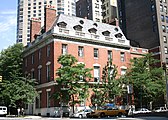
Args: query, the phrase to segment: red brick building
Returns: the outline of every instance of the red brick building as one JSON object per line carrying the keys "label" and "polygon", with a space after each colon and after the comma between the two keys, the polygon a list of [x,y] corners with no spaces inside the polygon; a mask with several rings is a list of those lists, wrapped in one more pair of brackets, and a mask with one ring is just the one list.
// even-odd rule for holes
{"label": "red brick building", "polygon": [[[24,63],[23,70],[25,75],[29,75],[33,78],[39,83],[36,87],[39,94],[39,96],[33,105],[29,105],[26,113],[29,114],[51,115],[52,117],[54,114],[54,110],[60,108],[59,102],[49,98],[52,93],[58,89],[55,87],[56,83],[55,81],[56,75],[56,71],[60,66],[57,61],[58,57],[63,54],[71,54],[76,57],[78,61],[84,63],[87,68],[94,68],[91,72],[94,79],[89,83],[96,83],[101,81],[102,71],[103,68],[106,64],[109,58],[112,58],[114,64],[118,66],[118,70],[119,76],[124,74],[129,66],[130,60],[131,58],[140,56],[143,54],[149,52],[145,49],[137,48],[131,48],[130,41],[126,39],[121,30],[118,26],[114,26],[102,23],[95,22],[90,20],[64,15],[62,14],[56,17],[54,12],[56,12],[52,6],[47,6],[46,13],[45,24],[43,28],[40,27],[40,21],[36,19],[32,19],[31,28],[31,42],[25,49],[23,53],[24,59]],[[86,101],[86,106],[91,105],[90,101]]]}

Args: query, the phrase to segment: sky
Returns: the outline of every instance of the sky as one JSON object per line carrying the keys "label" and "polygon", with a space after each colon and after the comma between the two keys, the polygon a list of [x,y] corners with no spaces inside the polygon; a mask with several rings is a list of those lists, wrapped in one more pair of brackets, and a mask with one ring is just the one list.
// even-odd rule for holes
{"label": "sky", "polygon": [[17,21],[17,0],[0,0],[1,1],[0,8],[0,42],[1,40],[0,45],[0,51],[9,47],[10,46],[12,46],[15,42],[16,44],[16,37]]}

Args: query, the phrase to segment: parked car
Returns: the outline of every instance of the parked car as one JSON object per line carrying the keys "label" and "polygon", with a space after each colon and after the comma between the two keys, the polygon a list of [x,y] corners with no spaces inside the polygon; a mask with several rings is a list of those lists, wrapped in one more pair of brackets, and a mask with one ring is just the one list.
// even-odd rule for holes
{"label": "parked car", "polygon": [[91,109],[83,109],[79,111],[72,116],[75,117],[80,118],[87,117],[86,115],[89,113],[93,112],[93,110]]}
{"label": "parked car", "polygon": [[151,111],[145,108],[138,108],[138,109],[133,111],[133,114],[146,113],[151,113]]}
{"label": "parked car", "polygon": [[93,112],[87,114],[88,119],[89,118],[98,117],[99,119],[99,117],[114,116],[120,116],[125,115],[126,117],[127,113],[126,110],[115,108],[107,107],[109,108],[102,108],[98,110],[96,110]]}
{"label": "parked car", "polygon": [[7,114],[7,107],[5,106],[0,106],[0,116],[6,116]]}
{"label": "parked car", "polygon": [[157,112],[164,112],[168,111],[168,109],[165,107],[157,107],[152,111]]}

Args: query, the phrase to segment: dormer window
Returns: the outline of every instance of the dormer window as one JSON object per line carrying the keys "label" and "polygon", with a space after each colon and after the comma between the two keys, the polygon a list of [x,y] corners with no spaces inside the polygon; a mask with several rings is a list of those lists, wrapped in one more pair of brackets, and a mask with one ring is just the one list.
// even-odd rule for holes
{"label": "dormer window", "polygon": [[97,27],[98,26],[97,23],[92,24]]}
{"label": "dormer window", "polygon": [[115,31],[118,32],[118,28],[114,28]]}
{"label": "dormer window", "polygon": [[77,25],[73,27],[74,29],[74,30],[78,31],[82,31],[82,27],[83,28],[81,25]]}
{"label": "dormer window", "polygon": [[98,29],[92,28],[91,27],[88,31],[91,33],[92,33],[96,34],[97,30]]}
{"label": "dormer window", "polygon": [[84,24],[84,21],[82,20],[78,21],[81,23],[79,24]]}
{"label": "dormer window", "polygon": [[110,32],[108,30],[101,33],[104,35],[105,36],[110,36]]}
{"label": "dormer window", "polygon": [[114,36],[117,38],[122,38],[123,35],[120,33],[118,33]]}
{"label": "dormer window", "polygon": [[60,21],[57,25],[57,26],[62,28],[66,28],[67,22],[66,24],[63,20],[61,23]]}

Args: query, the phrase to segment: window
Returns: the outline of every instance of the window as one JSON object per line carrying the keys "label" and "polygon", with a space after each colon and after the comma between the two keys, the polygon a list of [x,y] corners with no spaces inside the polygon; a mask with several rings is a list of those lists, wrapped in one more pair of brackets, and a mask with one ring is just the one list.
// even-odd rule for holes
{"label": "window", "polygon": [[168,54],[168,48],[166,47],[164,47],[165,54]]}
{"label": "window", "polygon": [[83,57],[84,53],[83,55],[84,52],[84,50],[83,46],[79,46],[78,49],[78,55],[79,57]]}
{"label": "window", "polygon": [[98,49],[96,48],[94,48],[94,57],[97,58],[98,58]]}
{"label": "window", "polygon": [[151,5],[151,11],[154,12],[155,10],[155,6],[153,5]]}
{"label": "window", "polygon": [[49,83],[50,79],[51,69],[51,65],[49,65],[51,64],[47,65],[47,80]]}
{"label": "window", "polygon": [[100,80],[100,67],[98,66],[94,66],[94,82],[99,82]]}
{"label": "window", "polygon": [[166,65],[168,62],[168,58],[166,58]]}
{"label": "window", "polygon": [[125,54],[126,53],[122,52],[120,54],[121,61],[124,62],[125,60]]}
{"label": "window", "polygon": [[126,71],[126,69],[121,68],[121,75],[125,75]]}
{"label": "window", "polygon": [[110,50],[108,50],[108,60],[112,60],[112,51]]}
{"label": "window", "polygon": [[34,68],[31,72],[31,79],[34,79],[35,77]]}
{"label": "window", "polygon": [[167,43],[167,37],[165,36],[163,36],[163,39],[164,43]]}
{"label": "window", "polygon": [[47,91],[47,108],[51,107],[50,106],[50,101],[51,91]]}
{"label": "window", "polygon": [[47,48],[47,57],[51,56],[50,55],[50,45],[48,45]]}
{"label": "window", "polygon": [[27,67],[27,58],[25,58],[25,67]]}
{"label": "window", "polygon": [[38,82],[41,83],[41,74],[42,76],[41,72],[42,68],[40,68],[42,67],[38,68]]}
{"label": "window", "polygon": [[163,12],[163,5],[160,5],[160,12]]}
{"label": "window", "polygon": [[167,15],[167,6],[164,6],[164,11]]}
{"label": "window", "polygon": [[162,28],[163,32],[166,32],[166,28],[165,25],[162,25]]}
{"label": "window", "polygon": [[67,45],[66,44],[62,44],[62,53],[63,55],[67,54]]}
{"label": "window", "polygon": [[38,53],[39,60],[41,60],[42,52],[41,48]]}
{"label": "window", "polygon": [[164,15],[161,15],[161,21],[164,22]]}
{"label": "window", "polygon": [[165,19],[166,19],[166,23],[168,23],[168,16],[166,16]]}
{"label": "window", "polygon": [[36,108],[41,108],[41,102],[42,94],[40,92],[38,97],[36,97]]}
{"label": "window", "polygon": [[31,59],[32,64],[34,64],[34,54],[32,54]]}
{"label": "window", "polygon": [[95,3],[95,8],[99,9],[99,4]]}
{"label": "window", "polygon": [[166,3],[166,0],[163,0],[164,3]]}
{"label": "window", "polygon": [[166,30],[168,34],[168,26],[166,26]]}

